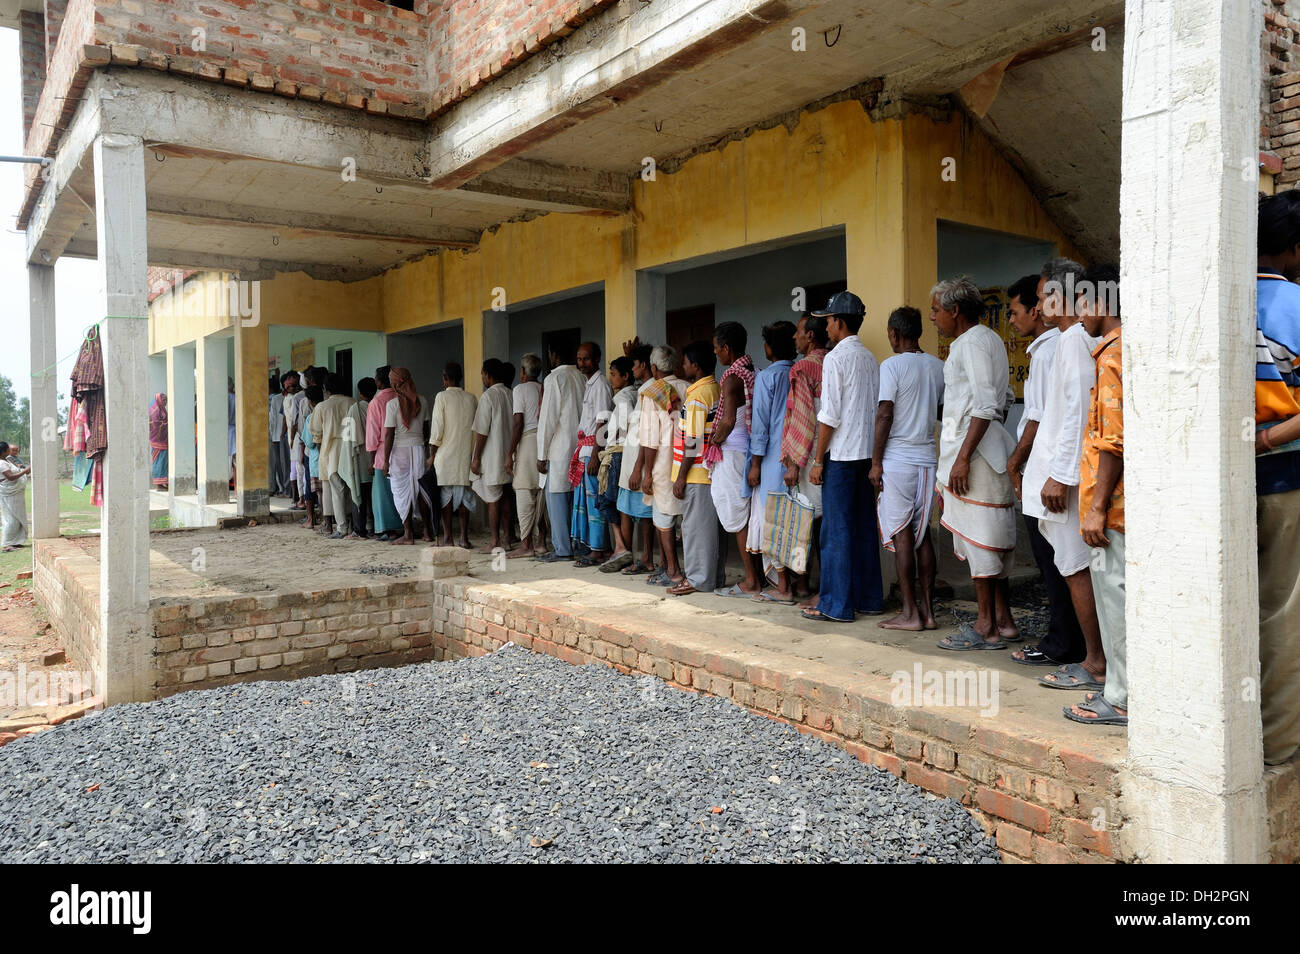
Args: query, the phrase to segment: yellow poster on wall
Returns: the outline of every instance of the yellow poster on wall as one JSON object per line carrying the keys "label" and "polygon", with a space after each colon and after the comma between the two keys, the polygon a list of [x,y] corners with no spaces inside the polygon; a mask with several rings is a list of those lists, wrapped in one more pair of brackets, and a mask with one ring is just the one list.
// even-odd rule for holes
{"label": "yellow poster on wall", "polygon": [[308,338],[291,344],[291,355],[292,369],[301,370],[313,365],[315,358],[315,351],[314,338]]}
{"label": "yellow poster on wall", "polygon": [[[1009,302],[1005,289],[1001,287],[980,289],[987,309],[983,321],[1003,338],[1007,350],[1011,384],[1017,399],[1023,399],[1024,383],[1028,376],[1029,364],[1028,346],[1034,339],[1019,336],[1010,321],[1008,312]],[[950,349],[951,339],[940,337],[938,356],[946,361]]]}

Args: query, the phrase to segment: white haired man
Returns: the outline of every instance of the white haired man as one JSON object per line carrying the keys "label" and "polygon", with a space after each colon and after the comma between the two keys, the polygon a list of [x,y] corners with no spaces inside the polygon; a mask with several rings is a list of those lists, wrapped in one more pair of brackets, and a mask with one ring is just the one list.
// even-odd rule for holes
{"label": "white haired man", "polygon": [[941,336],[954,339],[944,369],[944,414],[940,436],[937,483],[942,496],[943,526],[953,533],[955,554],[969,565],[977,599],[978,619],[937,644],[942,649],[959,651],[1004,649],[1007,642],[1021,639],[1011,614],[1007,579],[1012,564],[1016,539],[1015,497],[1006,464],[1015,442],[1002,425],[1009,379],[1009,364],[1005,344],[999,335],[980,321],[986,309],[982,294],[968,276],[939,282],[931,291],[931,318]]}

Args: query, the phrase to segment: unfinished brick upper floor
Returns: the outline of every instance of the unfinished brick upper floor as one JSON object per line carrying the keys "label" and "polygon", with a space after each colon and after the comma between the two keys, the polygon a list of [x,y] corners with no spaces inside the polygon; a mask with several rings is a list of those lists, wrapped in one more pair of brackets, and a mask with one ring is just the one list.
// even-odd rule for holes
{"label": "unfinished brick upper floor", "polygon": [[[39,124],[32,135],[42,89],[51,87],[44,123],[83,69],[112,64],[173,71],[284,94],[420,119],[453,103],[534,52],[564,36],[614,0],[255,0],[45,0],[43,12],[21,12],[24,123],[29,145],[43,145]],[[105,48],[108,55],[85,47]]]}

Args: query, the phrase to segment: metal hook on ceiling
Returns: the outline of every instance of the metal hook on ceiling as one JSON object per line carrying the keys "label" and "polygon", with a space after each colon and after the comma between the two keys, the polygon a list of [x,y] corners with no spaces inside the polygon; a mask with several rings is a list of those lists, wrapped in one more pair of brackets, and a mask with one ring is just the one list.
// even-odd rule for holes
{"label": "metal hook on ceiling", "polygon": [[654,125],[656,132],[662,132],[664,123],[661,119],[660,121],[655,121]]}
{"label": "metal hook on ceiling", "polygon": [[830,28],[822,32],[823,38],[825,43],[828,48],[830,48],[837,44],[842,30],[842,23],[834,27],[836,35],[835,40],[831,41],[829,38]]}
{"label": "metal hook on ceiling", "polygon": [[375,186],[375,192],[378,194],[382,194],[383,190],[382,187]]}
{"label": "metal hook on ceiling", "polygon": [[272,242],[273,246],[278,246],[280,243],[280,237],[274,233],[272,237]]}
{"label": "metal hook on ceiling", "polygon": [[166,156],[162,153],[155,150],[153,154],[156,161],[161,162],[165,161]]}

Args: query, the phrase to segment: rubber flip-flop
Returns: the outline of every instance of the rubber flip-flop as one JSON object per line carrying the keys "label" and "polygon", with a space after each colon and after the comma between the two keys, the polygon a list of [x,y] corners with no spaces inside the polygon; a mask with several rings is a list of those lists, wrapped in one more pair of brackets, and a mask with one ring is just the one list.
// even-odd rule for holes
{"label": "rubber flip-flop", "polygon": [[[669,587],[667,591],[669,595],[677,597],[692,595],[701,592],[689,584],[676,584]],[[677,589],[682,585],[686,585],[687,589],[681,590]]]}
{"label": "rubber flip-flop", "polygon": [[756,601],[784,605],[794,605],[795,601],[793,597],[782,599],[770,594],[766,591],[762,591],[750,598]]}
{"label": "rubber flip-flop", "polygon": [[[1081,689],[1090,690],[1104,690],[1104,684],[1097,682],[1093,676],[1078,663],[1070,663],[1059,668],[1053,673],[1046,674],[1038,678],[1038,683],[1046,688],[1073,690]],[[1049,681],[1047,676],[1053,676],[1058,677]]]}
{"label": "rubber flip-flop", "polygon": [[625,568],[620,572],[624,575],[639,575],[648,574],[653,572],[653,568],[638,560],[630,566]]}
{"label": "rubber flip-flop", "polygon": [[743,598],[748,599],[755,595],[745,592],[738,583],[730,586],[716,588],[713,592],[714,595],[723,597],[734,598]]}
{"label": "rubber flip-flop", "polygon": [[805,609],[801,611],[801,616],[806,619],[813,621],[821,621],[841,623],[845,623],[852,622],[852,620],[846,620],[828,616],[817,609]]}

